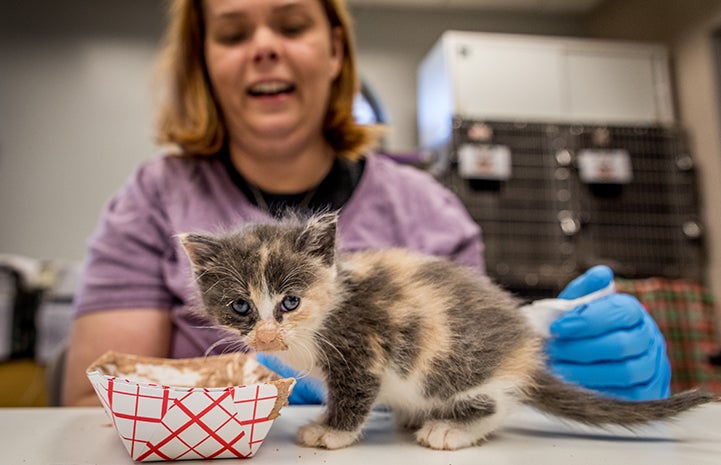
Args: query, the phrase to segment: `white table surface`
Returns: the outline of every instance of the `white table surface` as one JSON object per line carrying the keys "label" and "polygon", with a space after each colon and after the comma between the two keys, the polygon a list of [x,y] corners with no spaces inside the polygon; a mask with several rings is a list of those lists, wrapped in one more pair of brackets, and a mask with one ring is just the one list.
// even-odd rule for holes
{"label": "white table surface", "polygon": [[[294,444],[295,429],[318,414],[319,407],[286,407],[276,421],[265,442],[251,461],[264,464],[308,463],[312,464],[375,465],[410,464],[417,465],[509,464],[532,465],[548,464],[563,465],[625,464],[642,465],[678,464],[683,465],[708,464],[721,465],[721,403],[714,403],[684,414],[670,423],[648,426],[634,433],[618,428],[601,430],[557,421],[528,410],[518,411],[495,436],[480,446],[457,451],[434,451],[414,444],[411,433],[396,430],[388,413],[375,412],[366,427],[365,438],[358,444],[335,452],[300,447]],[[133,464],[102,408],[0,408],[0,464],[35,465]],[[240,459],[224,459],[211,462],[225,464],[249,463]],[[183,461],[178,463],[212,463],[207,461]]]}

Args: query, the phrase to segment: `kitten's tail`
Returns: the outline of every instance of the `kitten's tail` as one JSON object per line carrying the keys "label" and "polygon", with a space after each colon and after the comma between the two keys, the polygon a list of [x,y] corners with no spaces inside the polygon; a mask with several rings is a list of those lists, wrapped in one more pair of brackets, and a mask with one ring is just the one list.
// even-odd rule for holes
{"label": "kitten's tail", "polygon": [[655,421],[667,419],[687,410],[714,400],[714,396],[710,393],[697,390],[684,391],[665,399],[650,401],[628,401],[611,398],[562,381],[546,371],[538,371],[534,377],[535,385],[530,388],[525,403],[548,414],[591,425],[610,425],[633,426]]}

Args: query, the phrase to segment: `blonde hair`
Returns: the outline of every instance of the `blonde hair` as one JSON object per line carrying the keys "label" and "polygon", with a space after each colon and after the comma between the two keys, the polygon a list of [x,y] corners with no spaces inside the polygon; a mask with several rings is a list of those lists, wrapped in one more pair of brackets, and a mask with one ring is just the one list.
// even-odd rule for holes
{"label": "blonde hair", "polygon": [[[204,24],[202,0],[171,0],[169,7],[169,23],[164,40],[158,71],[165,87],[158,117],[157,134],[158,142],[178,145],[184,155],[210,155],[218,152],[226,142],[227,130],[220,110],[212,91],[205,63],[204,48]],[[342,32],[344,48],[343,59],[339,75],[332,83],[323,127],[324,137],[339,157],[354,160],[376,145],[384,130],[378,125],[359,125],[355,120],[352,112],[354,99],[360,88],[357,69],[351,17],[344,0],[319,0],[332,28],[339,28]]]}

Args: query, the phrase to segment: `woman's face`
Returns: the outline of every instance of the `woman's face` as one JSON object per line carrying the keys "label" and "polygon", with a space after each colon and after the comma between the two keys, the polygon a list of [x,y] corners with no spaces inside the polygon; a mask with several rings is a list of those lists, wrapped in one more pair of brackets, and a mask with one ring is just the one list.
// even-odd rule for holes
{"label": "woman's face", "polygon": [[206,63],[212,85],[227,124],[231,140],[241,141],[252,137],[276,141],[282,138],[306,140],[321,136],[332,81],[339,74],[343,58],[342,40],[340,30],[331,31],[329,22],[319,0],[205,0],[206,33],[205,42]]}

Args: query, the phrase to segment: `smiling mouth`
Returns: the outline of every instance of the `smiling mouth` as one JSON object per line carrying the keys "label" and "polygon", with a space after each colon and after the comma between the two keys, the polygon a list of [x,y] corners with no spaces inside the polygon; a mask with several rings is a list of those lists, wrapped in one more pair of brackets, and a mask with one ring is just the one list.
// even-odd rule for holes
{"label": "smiling mouth", "polygon": [[249,95],[256,97],[273,96],[291,93],[295,90],[295,86],[292,84],[280,82],[268,82],[264,83],[259,83],[252,86],[247,91]]}

